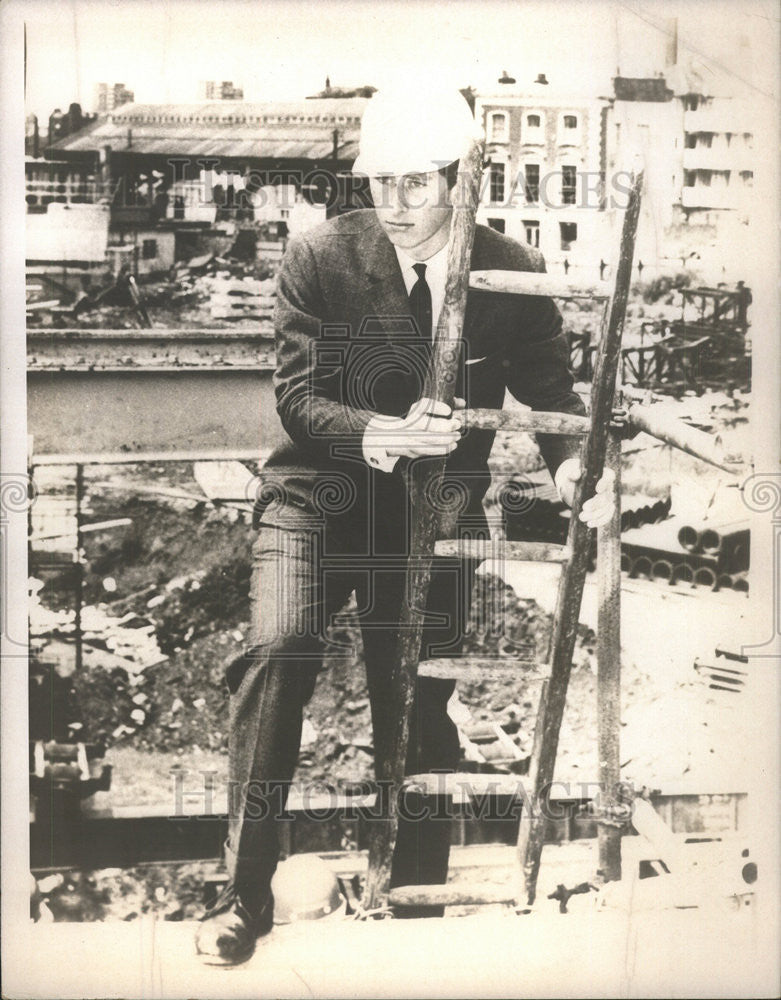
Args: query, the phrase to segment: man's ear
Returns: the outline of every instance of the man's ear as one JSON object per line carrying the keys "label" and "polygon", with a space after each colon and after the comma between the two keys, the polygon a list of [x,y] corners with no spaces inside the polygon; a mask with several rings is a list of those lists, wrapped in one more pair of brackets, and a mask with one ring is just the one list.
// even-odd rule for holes
{"label": "man's ear", "polygon": [[455,198],[458,185],[457,181],[449,188],[445,180],[444,189],[444,199],[447,206],[451,208],[454,206]]}

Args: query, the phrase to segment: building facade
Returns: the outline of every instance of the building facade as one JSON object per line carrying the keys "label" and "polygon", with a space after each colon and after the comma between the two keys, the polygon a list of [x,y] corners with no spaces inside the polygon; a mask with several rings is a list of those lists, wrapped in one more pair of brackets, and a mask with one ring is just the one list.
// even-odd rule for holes
{"label": "building facade", "polygon": [[478,220],[542,250],[550,270],[570,273],[592,269],[594,248],[601,243],[605,223],[604,156],[604,131],[607,100],[563,93],[550,85],[542,74],[534,84],[525,88],[503,83],[493,92],[476,95],[475,116],[485,127],[489,163],[484,180]]}
{"label": "building facade", "polygon": [[96,85],[95,92],[95,101],[96,111],[100,114],[108,113],[123,105],[134,101],[134,92],[125,87],[123,83],[106,84],[101,82]]}
{"label": "building facade", "polygon": [[506,75],[492,92],[477,94],[474,112],[485,128],[489,164],[484,177],[478,220],[542,250],[550,271],[590,280],[611,276],[631,170],[644,169],[645,181],[634,262],[641,280],[685,269],[700,280],[716,283],[742,278],[750,239],[753,174],[753,131],[751,102],[736,95],[734,81],[674,65],[653,77],[615,77],[610,97],[579,97],[559,90],[541,74],[533,84],[519,86]]}
{"label": "building facade", "polygon": [[239,86],[234,86],[233,81],[203,81],[200,86],[200,99],[205,101],[226,100],[243,100],[244,95],[243,88]]}

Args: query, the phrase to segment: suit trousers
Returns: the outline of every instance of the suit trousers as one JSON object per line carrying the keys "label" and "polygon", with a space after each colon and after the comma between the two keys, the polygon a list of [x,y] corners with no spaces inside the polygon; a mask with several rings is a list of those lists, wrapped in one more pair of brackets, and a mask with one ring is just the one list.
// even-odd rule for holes
{"label": "suit trousers", "polygon": [[[229,836],[226,854],[230,876],[247,899],[265,899],[279,856],[279,817],[284,809],[299,753],[304,708],[311,696],[322,664],[328,624],[355,592],[364,650],[376,761],[388,753],[390,737],[391,670],[396,652],[407,565],[403,556],[367,556],[315,519],[296,511],[289,527],[278,526],[286,519],[277,517],[272,525],[261,525],[254,549],[251,589],[252,619],[249,650],[227,668],[230,695],[229,764]],[[447,703],[454,689],[454,681],[419,677],[413,706],[406,774],[456,770],[460,745],[456,728],[447,713]],[[474,574],[473,564],[438,558],[433,567],[420,658],[458,654],[466,626]],[[432,807],[424,819],[413,818],[426,809],[411,809],[400,819],[391,885],[443,883],[447,877],[451,823]]]}

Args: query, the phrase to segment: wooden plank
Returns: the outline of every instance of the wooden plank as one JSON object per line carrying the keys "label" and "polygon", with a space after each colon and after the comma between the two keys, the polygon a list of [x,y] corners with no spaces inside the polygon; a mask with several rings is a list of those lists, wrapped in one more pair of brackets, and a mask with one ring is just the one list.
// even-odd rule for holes
{"label": "wooden plank", "polygon": [[538,714],[529,776],[534,808],[530,821],[520,823],[518,846],[526,898],[529,905],[534,902],[546,821],[546,804],[553,778],[560,731],[566,698],[590,547],[590,531],[578,516],[584,499],[592,496],[602,472],[610,423],[626,308],[630,284],[643,176],[642,171],[633,182],[624,219],[614,291],[603,327],[596,356],[595,373],[591,398],[591,427],[582,458],[583,473],[576,487],[568,536],[571,558],[560,578],[551,644],[551,675]]}
{"label": "wooden plank", "polygon": [[[406,481],[410,499],[412,532],[404,601],[401,616],[397,654],[393,668],[392,683],[393,696],[387,710],[391,723],[388,729],[388,746],[375,747],[377,778],[398,788],[403,780],[409,735],[409,720],[414,697],[435,539],[439,533],[454,534],[454,523],[441,532],[439,512],[427,501],[427,487],[432,477],[443,476],[446,460],[442,458],[411,463],[407,470]],[[483,142],[473,141],[461,159],[461,167],[454,193],[454,206],[448,250],[448,263],[444,302],[439,316],[430,365],[423,396],[453,405],[460,343],[465,317],[470,263],[483,164]],[[362,902],[365,909],[372,910],[384,905],[389,891],[391,867],[398,823],[396,796],[389,797],[387,821],[373,824],[370,843],[370,863]]]}
{"label": "wooden plank", "polygon": [[488,679],[506,680],[514,676],[528,678],[529,668],[537,668],[537,664],[532,661],[520,660],[513,657],[491,659],[474,657],[454,657],[420,661],[418,675],[423,676],[475,682]]}
{"label": "wooden plank", "polygon": [[589,428],[589,421],[587,417],[553,412],[533,411],[512,413],[501,410],[478,408],[463,411],[464,428],[469,429],[496,430],[511,430],[532,433],[579,435],[587,435]]}
{"label": "wooden plank", "polygon": [[[598,557],[597,694],[598,754],[601,810],[617,805],[617,795],[620,778],[620,699],[621,654],[620,631],[621,567],[621,442],[617,433],[612,430],[608,436],[605,466],[615,472],[613,495],[615,506],[611,520],[597,531]],[[598,828],[599,848],[599,869],[605,881],[619,880],[621,876],[621,828],[601,823]]]}
{"label": "wooden plank", "polygon": [[169,347],[182,343],[202,343],[211,344],[221,341],[225,342],[234,341],[254,343],[266,342],[274,338],[273,329],[260,329],[254,328],[235,330],[215,328],[184,329],[180,328],[130,329],[104,329],[72,328],[64,329],[34,328],[27,331],[27,344],[54,343],[69,345],[76,341],[117,341],[123,344],[127,343],[129,350],[133,343],[151,342],[164,344]]}
{"label": "wooden plank", "polygon": [[225,449],[200,449],[189,451],[180,451],[80,453],[43,453],[32,456],[31,463],[32,467],[51,466],[101,465],[174,462],[189,462],[219,460],[258,461],[261,453],[257,450],[241,449],[237,450]]}
{"label": "wooden plank", "polygon": [[515,902],[516,889],[510,885],[493,885],[481,883],[458,885],[415,885],[392,888],[389,895],[389,905],[398,907],[431,905],[462,906],[500,904],[510,904]]}
{"label": "wooden plank", "polygon": [[469,278],[469,288],[499,293],[571,299],[576,298],[584,298],[602,301],[609,299],[609,293],[604,287],[591,284],[575,284],[556,276],[538,272],[528,272],[497,270],[471,271]]}
{"label": "wooden plank", "polygon": [[216,461],[198,461],[193,464],[193,477],[210,500],[227,501],[253,501],[257,492],[256,477],[240,462],[233,460],[218,460]]}
{"label": "wooden plank", "polygon": [[[131,526],[133,522],[131,518],[119,518],[90,524],[81,526],[81,534],[100,532],[120,527],[124,527]],[[76,520],[73,518],[68,520],[73,522],[73,527],[69,530],[62,530],[54,532],[49,532],[33,533],[30,537],[31,542],[71,536],[76,534]]]}
{"label": "wooden plank", "polygon": [[563,563],[568,560],[570,553],[569,547],[553,543],[496,540],[454,539],[441,539],[435,543],[435,555],[442,557],[453,557],[483,561],[495,559],[514,561],[533,561]]}
{"label": "wooden plank", "polygon": [[475,796],[482,798],[493,796],[515,797],[526,799],[525,779],[515,775],[501,773],[434,772],[405,776],[402,786],[406,791],[431,796],[440,796],[468,802]]}

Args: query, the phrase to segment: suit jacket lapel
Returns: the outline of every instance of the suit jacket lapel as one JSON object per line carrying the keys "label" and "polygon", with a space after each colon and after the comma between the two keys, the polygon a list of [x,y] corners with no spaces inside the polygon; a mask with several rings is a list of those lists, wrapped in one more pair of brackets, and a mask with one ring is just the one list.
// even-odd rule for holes
{"label": "suit jacket lapel", "polygon": [[409,301],[397,257],[392,245],[374,217],[366,232],[364,263],[368,282],[368,296],[380,330],[384,331],[393,348],[400,351],[404,350],[405,329],[408,328],[410,313]]}
{"label": "suit jacket lapel", "polygon": [[[471,345],[480,333],[480,326],[485,314],[486,296],[470,291],[467,297],[467,304],[462,335],[463,340]],[[479,270],[482,266],[482,260],[480,231],[478,227],[475,232],[475,236],[470,263],[470,271]]]}

